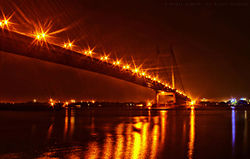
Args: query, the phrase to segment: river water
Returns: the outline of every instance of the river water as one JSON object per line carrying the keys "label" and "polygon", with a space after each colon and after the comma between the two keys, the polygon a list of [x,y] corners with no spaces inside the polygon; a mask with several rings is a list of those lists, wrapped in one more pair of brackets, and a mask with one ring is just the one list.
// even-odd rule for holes
{"label": "river water", "polygon": [[142,110],[87,110],[83,111],[75,110],[68,110],[56,112],[52,112],[40,111],[36,112],[30,111],[0,111],[0,158],[70,158],[74,159],[81,158],[139,158],[162,158],[177,159],[190,158],[207,159],[216,158],[220,159],[227,158],[250,158],[249,146],[250,140],[249,134],[250,122],[249,110],[221,110],[211,109],[207,110],[187,109],[181,110],[160,110],[156,111],[152,110],[148,111]]}

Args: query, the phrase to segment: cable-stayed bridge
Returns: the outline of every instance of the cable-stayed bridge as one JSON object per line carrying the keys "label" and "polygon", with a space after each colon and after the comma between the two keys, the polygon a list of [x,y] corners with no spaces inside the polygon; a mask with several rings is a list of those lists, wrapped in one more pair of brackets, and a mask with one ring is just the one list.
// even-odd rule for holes
{"label": "cable-stayed bridge", "polygon": [[[120,61],[115,60],[111,60],[108,56],[102,56],[98,58],[92,56],[92,50],[86,50],[83,52],[76,51],[71,48],[73,43],[66,43],[62,46],[52,44],[46,41],[46,33],[40,33],[34,36],[34,37],[21,34],[4,27],[4,20],[0,26],[2,27],[2,31],[0,33],[0,50],[5,52],[33,58],[64,65],[72,67],[86,70],[102,74],[113,77],[130,82],[135,84],[153,89],[156,93],[156,103],[158,103],[160,96],[171,96],[172,98],[171,104],[184,104],[192,100],[186,95],[180,91],[172,87],[168,84],[163,82],[157,78],[149,74],[138,67],[133,67],[127,64],[124,64]],[[167,100],[165,104],[169,103]]]}

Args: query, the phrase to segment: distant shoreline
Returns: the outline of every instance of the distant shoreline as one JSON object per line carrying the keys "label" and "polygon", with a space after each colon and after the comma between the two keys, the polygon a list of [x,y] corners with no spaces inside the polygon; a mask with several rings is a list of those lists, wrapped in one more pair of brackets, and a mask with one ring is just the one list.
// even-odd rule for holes
{"label": "distant shoreline", "polygon": [[[149,107],[144,103],[139,104],[137,103],[122,103],[100,102],[94,102],[96,103],[86,102],[72,103],[66,106],[62,103],[56,103],[56,104],[52,106],[48,103],[36,103],[31,102],[27,103],[0,103],[0,111],[7,111],[5,110],[14,111],[58,111],[67,109],[86,110],[117,110],[180,110],[191,109],[191,107],[192,106],[177,105],[161,106],[153,106]],[[218,105],[204,105],[201,104],[193,106],[192,107],[193,108],[197,110],[230,110],[234,109],[241,110],[250,109],[249,105],[244,106],[240,106]]]}

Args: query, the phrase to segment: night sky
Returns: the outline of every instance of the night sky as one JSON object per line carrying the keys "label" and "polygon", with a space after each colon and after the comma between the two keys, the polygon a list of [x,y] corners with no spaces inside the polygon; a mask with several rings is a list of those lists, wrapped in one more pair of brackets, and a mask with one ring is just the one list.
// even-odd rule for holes
{"label": "night sky", "polygon": [[[12,19],[17,24],[22,23],[22,17],[15,7],[18,7],[30,20],[44,22],[51,19],[54,30],[67,27],[67,31],[57,34],[55,41],[62,43],[68,39],[75,40],[75,45],[85,47],[90,46],[103,51],[111,53],[113,57],[122,57],[130,60],[132,55],[137,64],[146,64],[154,63],[157,55],[156,47],[163,53],[167,52],[169,45],[173,46],[184,85],[187,93],[194,97],[202,97],[214,99],[222,99],[232,97],[250,97],[250,76],[249,72],[250,66],[250,37],[249,24],[250,10],[249,3],[245,0],[217,0],[213,1],[203,0],[190,1],[178,0],[161,0],[113,1],[93,0],[89,1],[79,0],[18,0],[14,2],[10,0],[0,0],[0,8],[6,14],[10,14],[15,10],[15,14]],[[141,100],[152,97],[153,92],[145,88],[101,75],[80,70],[5,53],[0,53],[0,100],[26,100],[39,97],[44,99],[48,96],[66,98],[91,98],[107,100],[123,101],[136,99]]]}

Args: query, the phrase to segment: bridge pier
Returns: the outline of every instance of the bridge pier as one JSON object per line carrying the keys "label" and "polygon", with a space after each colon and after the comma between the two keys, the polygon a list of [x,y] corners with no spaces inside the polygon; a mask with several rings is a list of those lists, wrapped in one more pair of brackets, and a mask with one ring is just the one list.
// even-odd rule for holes
{"label": "bridge pier", "polygon": [[156,90],[156,96],[155,100],[156,106],[164,106],[176,104],[176,96],[175,92],[168,92]]}

